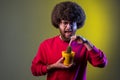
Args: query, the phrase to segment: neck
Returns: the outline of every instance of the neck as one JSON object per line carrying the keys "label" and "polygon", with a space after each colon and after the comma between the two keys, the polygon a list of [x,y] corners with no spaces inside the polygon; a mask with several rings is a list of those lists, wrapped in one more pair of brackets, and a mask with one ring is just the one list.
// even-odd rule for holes
{"label": "neck", "polygon": [[70,39],[66,39],[61,35],[60,34],[60,39],[66,42],[70,42]]}

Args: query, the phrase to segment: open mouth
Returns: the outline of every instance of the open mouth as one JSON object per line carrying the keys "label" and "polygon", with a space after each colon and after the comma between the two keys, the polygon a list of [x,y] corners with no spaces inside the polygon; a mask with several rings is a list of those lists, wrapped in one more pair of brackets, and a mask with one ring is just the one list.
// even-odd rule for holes
{"label": "open mouth", "polygon": [[72,33],[72,31],[65,31],[65,33]]}
{"label": "open mouth", "polygon": [[65,33],[66,37],[70,37],[72,35],[72,31],[65,31]]}

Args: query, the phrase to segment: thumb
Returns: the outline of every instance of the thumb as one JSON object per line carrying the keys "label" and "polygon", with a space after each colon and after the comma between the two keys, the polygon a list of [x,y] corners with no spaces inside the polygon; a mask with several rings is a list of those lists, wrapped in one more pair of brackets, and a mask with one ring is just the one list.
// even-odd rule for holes
{"label": "thumb", "polygon": [[63,62],[64,58],[65,57],[61,57],[57,62]]}

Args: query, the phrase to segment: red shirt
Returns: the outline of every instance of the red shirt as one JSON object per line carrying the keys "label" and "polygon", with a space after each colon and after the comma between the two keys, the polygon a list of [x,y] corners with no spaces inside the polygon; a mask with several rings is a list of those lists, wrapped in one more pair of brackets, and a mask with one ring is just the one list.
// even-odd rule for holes
{"label": "red shirt", "polygon": [[55,37],[48,39],[42,42],[39,47],[38,51],[32,62],[31,69],[32,73],[34,76],[38,76],[45,75],[47,72],[47,80],[86,80],[86,71],[87,61],[89,61],[93,66],[98,67],[104,67],[106,65],[107,61],[107,60],[103,52],[99,49],[98,49],[94,46],[92,50],[88,51],[86,47],[82,44],[78,43],[75,41],[74,40],[71,44],[72,48],[73,49],[71,50],[75,52],[74,63],[76,64],[75,66],[70,68],[71,69],[56,69],[49,71],[47,71],[47,65],[53,64],[54,63],[58,61],[62,56],[62,51],[65,51],[67,48],[68,44],[69,43],[65,42],[58,37],[60,36],[55,36]]}

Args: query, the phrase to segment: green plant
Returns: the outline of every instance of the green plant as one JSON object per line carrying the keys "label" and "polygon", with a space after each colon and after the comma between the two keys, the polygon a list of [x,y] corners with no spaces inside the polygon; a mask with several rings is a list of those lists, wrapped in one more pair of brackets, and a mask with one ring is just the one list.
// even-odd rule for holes
{"label": "green plant", "polygon": [[71,53],[72,49],[71,46],[68,46],[66,51],[67,53]]}

